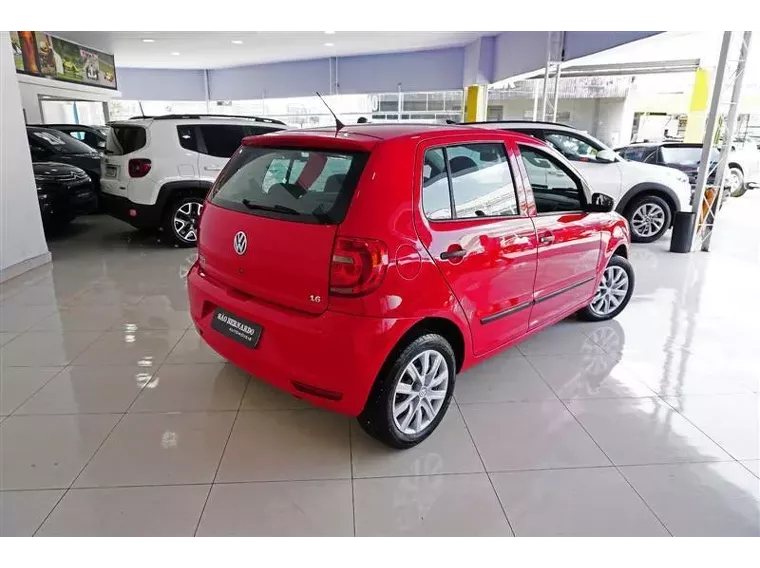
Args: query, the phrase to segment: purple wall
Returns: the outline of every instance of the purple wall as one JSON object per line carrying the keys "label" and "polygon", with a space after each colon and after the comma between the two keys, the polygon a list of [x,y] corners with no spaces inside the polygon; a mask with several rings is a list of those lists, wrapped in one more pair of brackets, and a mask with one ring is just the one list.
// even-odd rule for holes
{"label": "purple wall", "polygon": [[464,47],[424,51],[348,57],[338,58],[338,74],[339,92],[345,94],[396,92],[400,82],[404,91],[429,91],[462,89],[463,83]]}
{"label": "purple wall", "polygon": [[574,59],[602,51],[628,43],[662,33],[657,31],[617,31],[613,32],[605,31],[567,31],[565,34],[565,60]]}
{"label": "purple wall", "polygon": [[507,31],[496,36],[495,43],[493,67],[493,81],[498,81],[531,72],[545,67],[548,32],[544,31]]}
{"label": "purple wall", "polygon": [[131,100],[152,100],[201,101],[205,100],[204,70],[149,69],[123,68],[117,68],[117,85],[124,99]]}
{"label": "purple wall", "polygon": [[313,95],[315,91],[325,94],[330,92],[329,58],[288,62],[209,70],[209,78],[210,96],[212,100],[239,100],[260,99],[264,93],[267,98],[276,98],[296,96]]}

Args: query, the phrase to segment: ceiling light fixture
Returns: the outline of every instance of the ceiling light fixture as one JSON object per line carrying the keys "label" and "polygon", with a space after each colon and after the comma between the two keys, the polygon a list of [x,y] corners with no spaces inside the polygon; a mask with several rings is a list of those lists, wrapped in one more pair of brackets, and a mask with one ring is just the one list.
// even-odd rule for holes
{"label": "ceiling light fixture", "polygon": [[236,45],[242,45],[243,43],[243,41],[241,40],[232,40],[232,43]]}
{"label": "ceiling light fixture", "polygon": [[171,52],[171,55],[174,56],[179,56],[180,54],[180,52],[178,52],[174,51],[176,52]]}
{"label": "ceiling light fixture", "polygon": [[323,33],[330,35],[337,33],[334,31],[326,31]]}
{"label": "ceiling light fixture", "polygon": [[334,45],[334,43],[330,42],[328,42],[323,45],[326,47],[333,47]]}
{"label": "ceiling light fixture", "polygon": [[146,38],[142,39],[142,42],[147,43],[154,43],[155,41],[154,39]]}

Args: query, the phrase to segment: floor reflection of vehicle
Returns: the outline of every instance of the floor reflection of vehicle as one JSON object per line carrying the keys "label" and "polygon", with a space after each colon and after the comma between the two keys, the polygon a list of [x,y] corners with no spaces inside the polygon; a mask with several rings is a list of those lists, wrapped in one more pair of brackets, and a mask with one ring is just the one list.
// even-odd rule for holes
{"label": "floor reflection of vehicle", "polygon": [[447,411],[458,372],[574,313],[589,321],[607,321],[623,311],[633,292],[634,272],[627,260],[630,232],[624,219],[613,211],[613,200],[604,194],[591,194],[583,179],[557,152],[531,136],[463,127],[366,124],[333,129],[283,131],[246,139],[221,173],[204,203],[199,233],[198,260],[187,277],[192,318],[203,339],[225,358],[282,389],[324,407],[354,416],[368,433],[393,448],[410,448],[433,432]]}

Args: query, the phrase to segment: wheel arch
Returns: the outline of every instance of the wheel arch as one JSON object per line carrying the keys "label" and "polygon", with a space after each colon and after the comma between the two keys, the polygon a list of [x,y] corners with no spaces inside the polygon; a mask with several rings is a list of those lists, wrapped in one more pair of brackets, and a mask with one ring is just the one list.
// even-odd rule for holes
{"label": "wheel arch", "polygon": [[436,316],[437,317],[426,317],[418,321],[405,331],[386,358],[386,363],[393,360],[393,356],[404,348],[417,337],[426,333],[436,333],[440,335],[449,342],[454,352],[457,372],[461,370],[464,364],[466,347],[464,334],[460,326],[450,319]]}
{"label": "wheel arch", "polygon": [[211,182],[200,180],[180,180],[165,183],[160,189],[158,195],[157,204],[161,213],[161,218],[165,214],[167,205],[179,197],[190,196],[198,196],[204,199],[212,185]]}
{"label": "wheel arch", "polygon": [[636,199],[645,195],[653,195],[664,199],[670,208],[671,212],[671,218],[673,218],[678,210],[677,204],[679,203],[678,197],[672,189],[662,184],[651,182],[644,182],[634,186],[626,192],[619,202],[616,208],[616,212],[624,215],[631,203]]}
{"label": "wheel arch", "polygon": [[742,172],[743,175],[744,173],[744,169],[740,163],[735,161],[731,161],[728,163],[728,167],[737,169]]}

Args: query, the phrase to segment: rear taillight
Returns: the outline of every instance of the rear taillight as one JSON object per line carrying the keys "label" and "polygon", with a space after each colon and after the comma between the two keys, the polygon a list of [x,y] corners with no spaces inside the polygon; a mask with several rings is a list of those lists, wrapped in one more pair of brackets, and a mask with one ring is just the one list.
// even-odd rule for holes
{"label": "rear taillight", "polygon": [[387,246],[381,241],[368,239],[341,237],[337,237],[333,250],[330,268],[330,293],[335,295],[348,296],[354,296],[366,294],[376,289],[382,281],[388,266],[388,255]]}
{"label": "rear taillight", "polygon": [[129,176],[133,178],[138,178],[143,177],[148,174],[151,168],[151,160],[142,158],[137,159],[130,159],[128,163],[128,168]]}

